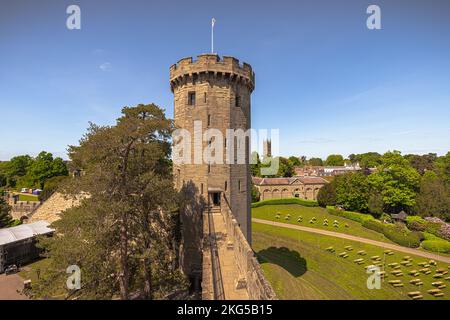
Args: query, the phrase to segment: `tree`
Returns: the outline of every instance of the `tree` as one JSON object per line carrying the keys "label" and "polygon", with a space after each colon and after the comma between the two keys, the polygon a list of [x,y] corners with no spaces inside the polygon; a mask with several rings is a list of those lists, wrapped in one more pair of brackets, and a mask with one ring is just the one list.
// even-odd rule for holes
{"label": "tree", "polygon": [[400,151],[386,152],[381,159],[381,165],[377,167],[377,171],[369,176],[369,182],[373,190],[381,194],[382,195],[385,209],[389,212],[398,212],[402,210],[409,211],[414,207],[416,194],[418,190],[420,177],[418,173],[409,163],[406,159],[402,157]]}
{"label": "tree", "polygon": [[311,166],[323,166],[323,160],[320,158],[312,158],[308,160],[308,164]]}
{"label": "tree", "polygon": [[334,206],[336,203],[336,194],[335,185],[334,181],[332,182],[324,185],[319,191],[317,197],[318,204],[322,207],[330,206]]}
{"label": "tree", "polygon": [[13,220],[10,214],[11,207],[7,204],[3,197],[0,196],[0,228],[3,228],[8,227],[12,224]]}
{"label": "tree", "polygon": [[416,155],[412,154],[408,155],[405,155],[405,157],[409,162],[413,168],[414,168],[422,175],[427,171],[433,170],[434,166],[434,162],[435,162],[437,158],[437,154],[435,153],[428,153],[430,154],[422,155]]}
{"label": "tree", "polygon": [[422,178],[420,185],[420,191],[416,199],[416,205],[415,210],[419,215],[424,217],[431,216],[437,217],[449,221],[450,219],[450,189],[438,175],[431,171],[427,171]]}
{"label": "tree", "polygon": [[278,176],[281,177],[291,177],[295,174],[294,169],[289,160],[283,157],[279,157],[279,165]]}
{"label": "tree", "polygon": [[4,173],[7,178],[7,185],[13,188],[16,184],[17,179],[26,175],[29,168],[33,161],[33,159],[28,155],[22,155],[11,158],[9,162],[5,166]]}
{"label": "tree", "polygon": [[440,176],[447,185],[450,185],[450,153],[449,151],[446,155],[438,158],[435,163],[435,170],[439,177]]}
{"label": "tree", "polygon": [[36,186],[40,188],[44,188],[45,181],[50,178],[57,176],[64,176],[68,175],[68,171],[66,166],[62,159],[58,157],[54,159],[52,154],[48,152],[42,151],[34,160],[27,171],[27,173],[24,178],[27,183],[32,183],[32,186]]}
{"label": "tree", "polygon": [[39,296],[57,292],[54,279],[65,275],[64,271],[68,264],[76,264],[81,268],[85,285],[76,293],[80,298],[104,299],[118,296],[122,299],[128,299],[136,293],[143,299],[162,298],[174,290],[186,288],[186,281],[179,268],[177,257],[179,234],[178,194],[174,188],[169,162],[171,147],[170,139],[173,128],[173,122],[165,117],[163,110],[154,104],[131,107],[122,108],[122,115],[114,126],[99,126],[92,124],[81,140],[79,146],[69,146],[69,154],[74,166],[84,170],[84,174],[65,185],[65,192],[73,195],[88,194],[80,207],[71,209],[62,214],[62,218],[53,225],[57,236],[39,241],[51,258],[52,264],[36,287]]}
{"label": "tree", "polygon": [[344,159],[342,155],[336,154],[332,154],[327,157],[326,162],[325,162],[327,166],[343,166],[344,164]]}
{"label": "tree", "polygon": [[252,157],[252,162],[250,165],[251,175],[255,177],[260,177],[261,175],[261,163],[259,155],[255,150],[251,155]]}
{"label": "tree", "polygon": [[371,193],[368,200],[368,210],[373,216],[377,217],[381,217],[384,211],[384,206],[383,199],[382,195],[378,192],[371,192]]}
{"label": "tree", "polygon": [[367,178],[364,174],[360,173],[347,173],[336,177],[334,181],[335,186],[336,198],[336,204],[343,206],[347,210],[354,211],[367,212],[368,208],[369,190],[369,186]]}
{"label": "tree", "polygon": [[290,156],[288,159],[289,162],[292,167],[301,166],[302,164],[301,160],[300,159],[300,158],[294,156]]}

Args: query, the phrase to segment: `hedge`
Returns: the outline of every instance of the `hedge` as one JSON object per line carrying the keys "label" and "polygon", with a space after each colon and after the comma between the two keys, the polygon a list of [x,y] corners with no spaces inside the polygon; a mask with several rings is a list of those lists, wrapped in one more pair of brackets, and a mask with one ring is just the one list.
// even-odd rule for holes
{"label": "hedge", "polygon": [[368,220],[372,220],[376,219],[371,215],[369,214],[365,214],[354,212],[342,210],[338,210],[334,207],[330,206],[327,206],[327,211],[332,215],[333,215],[349,219],[357,222],[362,223]]}
{"label": "hedge", "polygon": [[251,205],[252,208],[255,208],[266,205],[283,205],[296,204],[309,207],[317,207],[318,205],[317,201],[308,200],[304,200],[296,198],[287,198],[285,199],[275,199],[265,200],[253,203]]}
{"label": "hedge", "polygon": [[375,220],[366,220],[362,225],[366,228],[373,230],[380,233],[384,234],[386,238],[402,246],[415,248],[419,247],[422,240],[423,240],[424,236],[421,232],[413,231],[414,232],[408,231],[404,231],[399,229],[392,225],[387,224],[383,224]]}
{"label": "hedge", "polygon": [[434,252],[445,253],[450,253],[450,243],[449,241],[441,240],[426,240],[422,242],[422,247],[426,250]]}

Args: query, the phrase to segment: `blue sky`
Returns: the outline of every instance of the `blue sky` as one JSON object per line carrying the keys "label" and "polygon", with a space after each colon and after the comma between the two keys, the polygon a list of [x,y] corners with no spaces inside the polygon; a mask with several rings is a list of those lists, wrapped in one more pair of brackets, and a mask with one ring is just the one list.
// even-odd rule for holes
{"label": "blue sky", "polygon": [[[252,126],[257,129],[280,128],[280,154],[326,157],[330,153],[350,154],[371,151],[383,152],[394,149],[407,153],[445,153],[450,150],[450,0],[408,0],[382,1],[378,0],[240,1],[135,1],[15,0],[0,2],[0,160],[27,153],[33,155],[44,149],[65,158],[67,144],[76,144],[90,121],[100,124],[112,124],[119,115],[121,107],[153,102],[165,108],[169,117],[173,114],[172,95],[169,88],[169,66],[185,56],[191,56],[210,51],[210,19],[216,17],[215,48],[219,55],[232,55],[251,64],[256,72],[256,87],[252,99]],[[366,26],[366,8],[371,4],[380,5],[382,15],[382,30],[368,30]],[[81,30],[67,30],[66,25],[66,7],[77,3],[81,9]]]}

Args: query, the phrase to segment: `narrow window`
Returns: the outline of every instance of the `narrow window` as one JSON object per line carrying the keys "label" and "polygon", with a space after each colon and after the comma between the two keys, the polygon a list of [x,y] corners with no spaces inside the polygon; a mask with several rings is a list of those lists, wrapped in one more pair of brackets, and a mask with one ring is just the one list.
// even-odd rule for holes
{"label": "narrow window", "polygon": [[201,194],[203,194],[203,189],[204,191],[203,187],[203,183],[201,183]]}
{"label": "narrow window", "polygon": [[238,190],[240,193],[241,189],[241,182],[242,181],[238,180]]}
{"label": "narrow window", "polygon": [[190,105],[194,106],[195,104],[196,97],[195,92],[196,91],[191,91],[193,92],[188,92],[188,105]]}
{"label": "narrow window", "polygon": [[204,102],[206,105],[207,101],[207,94],[205,91],[204,96]]}
{"label": "narrow window", "polygon": [[212,172],[211,171],[211,166],[212,165],[208,164],[208,173]]}
{"label": "narrow window", "polygon": [[225,185],[224,188],[226,192],[227,190],[227,181],[225,181]]}
{"label": "narrow window", "polygon": [[207,125],[208,127],[211,126],[211,115],[208,115],[207,121]]}
{"label": "narrow window", "polygon": [[235,100],[235,106],[238,107],[239,107],[241,103],[240,98],[240,96],[238,95],[236,95]]}

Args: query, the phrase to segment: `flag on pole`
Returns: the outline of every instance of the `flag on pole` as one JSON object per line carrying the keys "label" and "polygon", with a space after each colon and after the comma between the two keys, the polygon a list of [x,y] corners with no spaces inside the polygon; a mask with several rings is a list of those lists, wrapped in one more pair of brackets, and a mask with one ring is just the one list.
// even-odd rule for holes
{"label": "flag on pole", "polygon": [[214,26],[216,21],[215,18],[212,18],[211,23],[212,27],[211,28],[211,53],[214,53]]}

